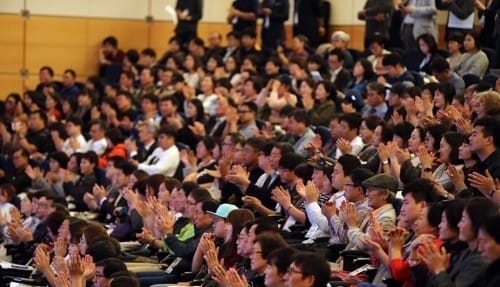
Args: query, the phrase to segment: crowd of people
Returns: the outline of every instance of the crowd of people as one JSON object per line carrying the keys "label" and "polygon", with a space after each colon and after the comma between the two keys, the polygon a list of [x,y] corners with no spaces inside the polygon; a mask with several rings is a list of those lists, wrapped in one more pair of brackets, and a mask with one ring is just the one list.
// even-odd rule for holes
{"label": "crowd of people", "polygon": [[[225,36],[227,45],[223,46],[221,33],[211,32],[205,42],[196,32],[202,9],[202,0],[177,1],[178,25],[167,50],[160,56],[152,49],[122,51],[113,35],[103,40],[98,61],[100,73],[81,82],[73,69],[64,70],[60,82],[50,65],[39,68],[39,86],[22,94],[10,93],[0,107],[0,224],[3,243],[14,264],[35,264],[39,276],[55,287],[86,286],[88,280],[96,287],[144,286],[182,282],[194,285],[232,287],[332,286],[500,286],[500,227],[500,79],[491,72],[495,60],[481,48],[486,38],[464,24],[475,8],[490,18],[500,1],[399,1],[369,0],[358,18],[366,20],[366,52],[349,48],[350,34],[336,30],[325,43],[321,1],[294,1],[294,36],[289,47],[284,44],[284,22],[288,19],[289,1],[235,1],[227,16],[234,29]],[[446,50],[438,48],[435,21],[436,8],[449,10]],[[394,47],[388,38],[399,12],[404,46]],[[257,41],[256,18],[263,17],[261,41]]]}

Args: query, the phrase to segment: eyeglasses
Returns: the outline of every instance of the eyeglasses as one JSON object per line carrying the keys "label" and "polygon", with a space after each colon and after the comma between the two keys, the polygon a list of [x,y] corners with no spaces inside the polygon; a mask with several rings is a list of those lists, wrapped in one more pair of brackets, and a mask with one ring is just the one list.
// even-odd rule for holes
{"label": "eyeglasses", "polygon": [[238,110],[238,113],[248,113],[251,111],[247,110]]}
{"label": "eyeglasses", "polygon": [[302,272],[298,270],[296,270],[295,268],[291,267],[290,267],[287,269],[287,273],[291,273],[302,274]]}
{"label": "eyeglasses", "polygon": [[187,204],[190,205],[196,205],[197,203],[196,202],[188,201],[187,200]]}

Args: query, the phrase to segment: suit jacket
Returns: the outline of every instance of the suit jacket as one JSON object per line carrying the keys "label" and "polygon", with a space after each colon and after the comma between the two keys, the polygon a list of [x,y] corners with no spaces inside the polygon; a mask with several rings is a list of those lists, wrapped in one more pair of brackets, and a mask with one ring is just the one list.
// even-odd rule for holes
{"label": "suit jacket", "polygon": [[294,24],[294,35],[305,35],[309,39],[309,43],[313,46],[317,45],[319,41],[318,28],[318,20],[323,17],[322,8],[322,0],[295,0],[294,12],[292,20]]}
{"label": "suit jacket", "polygon": [[431,276],[427,286],[433,287],[464,286],[462,287],[471,286],[485,286],[483,285],[477,284],[480,279],[485,273],[487,265],[480,253],[476,251],[472,251],[468,248],[463,250],[459,258],[451,268],[446,272],[442,272],[436,275]]}
{"label": "suit jacket", "polygon": [[262,37],[263,47],[275,48],[278,42],[282,42],[285,38],[284,22],[288,20],[289,16],[289,0],[264,0],[261,7],[271,9],[271,14],[268,16],[261,14],[258,16],[265,19],[262,28]]}
{"label": "suit jacket", "polygon": [[338,74],[334,82],[333,83],[336,89],[342,91],[346,88],[351,78],[351,74],[347,69],[343,68],[342,69]]}
{"label": "suit jacket", "polygon": [[198,21],[202,18],[203,2],[202,0],[178,0],[176,6],[176,10],[182,11],[187,10],[190,16],[191,16],[191,20],[179,20],[178,24],[176,28],[176,33],[182,33],[186,31],[191,31],[196,32],[197,26]]}
{"label": "suit jacket", "polygon": [[437,31],[438,32],[436,21],[437,10],[435,0],[416,0],[414,5],[414,9],[409,15],[414,18],[413,35],[416,40],[420,35],[427,33],[433,35],[435,39],[438,39]]}
{"label": "suit jacket", "polygon": [[[278,174],[275,178],[268,186],[264,186],[260,187],[256,185],[252,182],[248,187],[245,193],[246,195],[253,196],[257,198],[261,201],[264,206],[270,209],[274,209],[276,205],[275,201],[271,199],[271,193],[274,188],[279,186],[280,184],[281,186],[281,180],[279,175]],[[272,175],[267,175],[270,176]]]}
{"label": "suit jacket", "polygon": [[497,37],[500,33],[500,0],[489,0],[493,2],[491,4],[488,8],[486,12],[487,14],[491,14],[490,18],[491,17],[495,18],[495,22],[494,29],[493,37]]}
{"label": "suit jacket", "polygon": [[132,157],[135,160],[139,162],[144,162],[152,153],[158,146],[158,144],[156,140],[147,150],[143,144],[142,143],[139,147],[136,155]]}
{"label": "suit jacket", "polygon": [[[250,12],[255,13],[256,16],[257,14],[258,4],[258,0],[235,0],[232,5],[234,8],[239,10],[243,12],[250,13]],[[246,20],[238,19],[236,23],[233,23],[233,31],[244,32],[242,31],[249,30],[256,31],[256,20]]]}
{"label": "suit jacket", "polygon": [[[383,36],[387,38],[389,37],[389,29],[391,21],[391,16],[393,9],[393,0],[367,0],[364,7],[365,13],[364,18],[360,19],[366,21],[365,26],[365,39],[372,37],[375,33],[379,33]],[[384,20],[380,22],[374,19],[376,15],[381,13],[385,15]]]}

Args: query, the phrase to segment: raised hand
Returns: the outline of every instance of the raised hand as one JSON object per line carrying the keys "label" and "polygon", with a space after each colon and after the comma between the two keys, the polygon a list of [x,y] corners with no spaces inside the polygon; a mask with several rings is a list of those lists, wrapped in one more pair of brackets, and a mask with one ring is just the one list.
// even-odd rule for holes
{"label": "raised hand", "polygon": [[358,227],[361,221],[361,218],[355,207],[354,203],[350,203],[345,202],[345,203],[341,209],[344,219],[348,227]]}
{"label": "raised hand", "polygon": [[318,200],[319,194],[320,193],[318,188],[317,187],[313,182],[314,181],[308,181],[307,185],[305,187],[305,191],[306,193],[305,198],[307,203],[315,202]]}
{"label": "raised hand", "polygon": [[469,175],[469,182],[471,186],[476,188],[482,192],[484,193],[488,193],[495,189],[496,187],[494,178],[491,175],[488,169],[486,169],[485,175],[483,175],[477,172],[474,172]]}
{"label": "raised hand", "polygon": [[229,285],[229,286],[236,287],[244,287],[248,286],[248,282],[245,276],[243,275],[240,276],[237,271],[233,268],[230,268],[226,273],[226,280]]}
{"label": "raised hand", "polygon": [[432,243],[428,243],[421,246],[418,250],[418,254],[420,259],[425,262],[428,268],[431,273],[436,274],[446,270],[448,268],[450,261],[450,256],[443,245],[440,249]]}
{"label": "raised hand", "polygon": [[54,250],[55,256],[63,257],[66,255],[67,251],[67,246],[66,241],[64,237],[58,237],[55,242],[54,245]]}
{"label": "raised hand", "polygon": [[84,256],[82,260],[83,268],[84,269],[83,276],[85,280],[88,280],[94,277],[95,277],[96,270],[96,266],[93,260],[93,258],[92,256],[87,254],[87,255]]}
{"label": "raised hand", "polygon": [[272,190],[272,194],[271,198],[278,203],[284,208],[287,209],[290,207],[291,203],[291,197],[288,191],[284,189],[284,188],[280,186],[281,187],[276,187],[276,188]]}
{"label": "raised hand", "polygon": [[42,272],[46,272],[50,271],[50,257],[47,251],[46,252],[42,246],[37,246],[34,253],[34,260],[36,268],[40,270]]}
{"label": "raised hand", "polygon": [[389,236],[389,240],[391,248],[401,251],[403,247],[404,243],[404,240],[408,233],[409,232],[405,229],[400,227],[394,227],[394,228],[390,230],[388,234]]}
{"label": "raised hand", "polygon": [[336,215],[337,215],[338,212],[336,206],[336,202],[328,201],[321,206],[321,211],[324,216],[328,218],[330,218]]}

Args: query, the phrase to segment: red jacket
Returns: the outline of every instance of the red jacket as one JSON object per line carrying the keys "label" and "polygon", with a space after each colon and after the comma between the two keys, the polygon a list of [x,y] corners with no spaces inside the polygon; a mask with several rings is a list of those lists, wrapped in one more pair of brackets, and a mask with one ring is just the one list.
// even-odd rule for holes
{"label": "red jacket", "polygon": [[127,153],[127,151],[124,144],[122,143],[121,143],[114,146],[110,149],[106,150],[106,152],[100,156],[99,161],[99,167],[104,168],[107,166],[108,159],[111,157],[116,156],[126,157]]}

